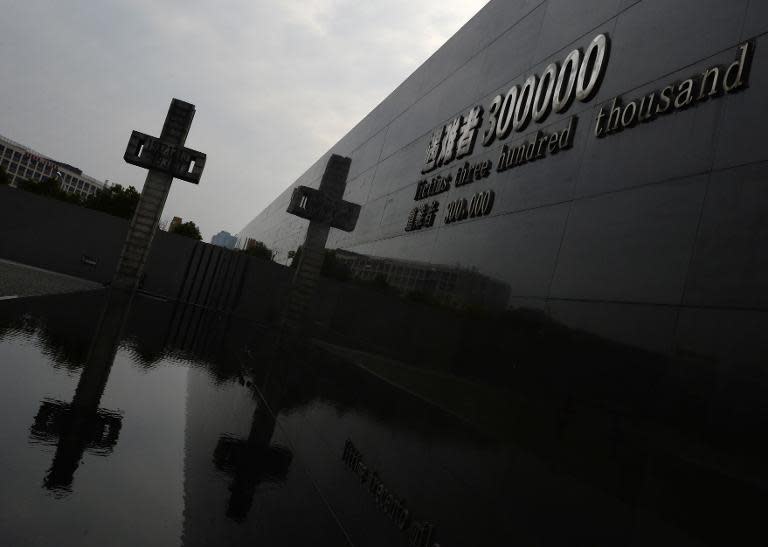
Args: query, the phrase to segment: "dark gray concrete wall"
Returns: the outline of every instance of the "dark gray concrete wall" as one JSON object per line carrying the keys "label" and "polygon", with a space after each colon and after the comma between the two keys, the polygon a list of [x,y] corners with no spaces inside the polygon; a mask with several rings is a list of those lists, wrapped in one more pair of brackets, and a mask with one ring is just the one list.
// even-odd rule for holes
{"label": "dark gray concrete wall", "polygon": [[187,264],[198,242],[192,239],[159,231],[154,237],[141,287],[146,291],[170,297],[175,297],[184,278]]}
{"label": "dark gray concrete wall", "polygon": [[[511,305],[541,309],[562,323],[658,351],[714,351],[708,338],[718,322],[735,322],[748,331],[757,323],[768,328],[768,150],[762,137],[768,116],[768,11],[763,2],[743,0],[588,0],[494,0],[239,233],[277,249],[279,261],[300,244],[307,222],[284,213],[293,186],[301,184],[316,187],[330,153],[352,157],[352,170],[344,199],[363,204],[358,225],[354,233],[333,232],[328,245],[370,255],[471,267],[510,285]],[[573,48],[585,48],[598,33],[607,33],[611,42],[610,59],[597,96],[504,141],[506,145],[522,141],[531,131],[560,129],[572,115],[579,117],[572,150],[492,176],[439,197],[441,204],[488,189],[495,191],[496,201],[491,216],[448,225],[442,223],[443,209],[434,227],[414,232],[404,232],[431,131],[477,104],[488,110],[491,98],[564,57]],[[593,135],[598,109],[617,95],[628,101],[736,59],[740,43],[752,39],[755,51],[747,90],[707,101],[600,140]],[[498,159],[502,142],[485,148],[478,144],[468,160]],[[457,162],[430,175],[456,172]],[[758,340],[751,340],[754,352],[763,351]]]}
{"label": "dark gray concrete wall", "polygon": [[[110,282],[115,270],[119,253],[127,232],[128,221],[111,215],[7,187],[0,187],[0,257],[26,264],[99,282],[105,284]],[[145,273],[145,289],[163,295],[174,294],[184,272],[184,267],[196,243],[188,238],[161,232],[156,237]],[[90,265],[83,260],[84,256],[97,261],[96,266]]]}
{"label": "dark gray concrete wall", "polygon": [[[0,257],[41,268],[80,277],[101,283],[108,283],[112,277],[128,225],[126,220],[106,214],[32,194],[9,187],[0,186]],[[83,254],[98,261],[94,267],[83,262]]]}
{"label": "dark gray concrete wall", "polygon": [[[126,220],[103,213],[7,187],[0,186],[0,258],[17,262],[106,284],[111,282],[128,227]],[[268,320],[276,314],[292,274],[287,267],[166,232],[158,232],[155,237],[141,283],[142,290],[163,297],[227,310],[258,320]],[[83,261],[83,255],[98,262],[93,266]]]}
{"label": "dark gray concrete wall", "polygon": [[234,300],[233,313],[253,320],[272,323],[278,320],[280,312],[285,301],[294,271],[285,266],[255,258],[249,258],[247,268],[243,273],[243,281],[240,289],[231,296]]}

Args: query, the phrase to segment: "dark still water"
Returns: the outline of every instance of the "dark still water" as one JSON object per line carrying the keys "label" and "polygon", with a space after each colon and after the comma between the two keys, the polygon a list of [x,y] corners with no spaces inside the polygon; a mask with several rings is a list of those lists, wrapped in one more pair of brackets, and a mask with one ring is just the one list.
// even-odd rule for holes
{"label": "dark still water", "polygon": [[[5,301],[0,310],[0,545],[358,545],[362,546],[597,545],[765,545],[766,475],[758,442],[729,428],[730,436],[688,422],[682,411],[669,420],[614,403],[584,405],[574,398],[567,404],[543,386],[539,398],[523,397],[507,383],[404,365],[323,343],[305,348],[275,344],[276,336],[249,322],[138,296],[133,301],[103,292],[83,294]],[[660,366],[644,357],[610,351],[608,359],[621,366]],[[498,367],[522,367],[534,357],[529,349]],[[652,388],[661,400],[667,393],[662,382]],[[527,375],[526,385],[544,385],[542,379]],[[585,350],[576,360],[597,357]],[[572,353],[562,364],[577,364]]]}

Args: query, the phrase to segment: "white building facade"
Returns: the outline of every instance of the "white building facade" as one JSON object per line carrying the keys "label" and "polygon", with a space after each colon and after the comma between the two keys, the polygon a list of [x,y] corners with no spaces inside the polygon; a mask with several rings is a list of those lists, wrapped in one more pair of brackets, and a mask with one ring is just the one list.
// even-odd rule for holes
{"label": "white building facade", "polygon": [[62,190],[85,198],[104,188],[106,183],[84,174],[80,169],[47,157],[40,153],[0,135],[0,166],[9,175],[10,185],[16,187],[19,181],[28,180],[40,182],[51,177],[57,178],[57,172]]}

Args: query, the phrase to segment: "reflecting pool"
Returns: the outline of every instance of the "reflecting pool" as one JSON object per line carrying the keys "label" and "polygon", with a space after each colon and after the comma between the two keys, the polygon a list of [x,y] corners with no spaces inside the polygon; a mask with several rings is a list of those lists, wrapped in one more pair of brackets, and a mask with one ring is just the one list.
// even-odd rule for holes
{"label": "reflecting pool", "polygon": [[[764,470],[738,447],[729,452],[647,414],[620,413],[617,404],[585,405],[575,398],[569,405],[542,387],[538,398],[523,397],[507,384],[410,366],[324,342],[297,344],[246,320],[146,297],[95,292],[5,301],[0,308],[0,545],[358,545],[362,546],[587,545],[735,545],[765,545],[763,523],[767,500]],[[526,368],[524,354],[498,366]],[[633,356],[649,367],[658,366],[646,356]]]}

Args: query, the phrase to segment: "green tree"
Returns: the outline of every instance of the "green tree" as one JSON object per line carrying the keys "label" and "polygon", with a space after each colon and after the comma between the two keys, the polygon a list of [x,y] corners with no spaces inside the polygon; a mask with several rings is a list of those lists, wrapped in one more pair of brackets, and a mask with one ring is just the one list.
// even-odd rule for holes
{"label": "green tree", "polygon": [[132,186],[125,188],[118,184],[98,190],[95,194],[82,198],[76,193],[68,193],[61,189],[59,182],[54,178],[48,178],[39,182],[32,180],[22,180],[18,182],[19,189],[93,209],[130,220],[140,198],[138,191]]}
{"label": "green tree", "polygon": [[288,251],[288,257],[291,261],[290,268],[296,268],[300,260],[302,251],[302,245],[299,245],[295,251]]}
{"label": "green tree", "polygon": [[257,241],[249,240],[248,246],[242,252],[250,256],[252,256],[270,261],[272,261],[275,253],[270,249],[261,241]]}
{"label": "green tree", "polygon": [[10,184],[10,178],[6,172],[1,166],[0,168],[0,186]]}
{"label": "green tree", "polygon": [[49,197],[63,201],[79,205],[83,205],[83,200],[76,194],[68,194],[60,188],[58,181],[50,177],[38,182],[30,179],[17,181],[17,185],[19,189],[35,194]]}
{"label": "green tree", "polygon": [[188,221],[174,226],[170,232],[186,237],[198,240],[202,240],[201,234],[196,224],[192,221]]}
{"label": "green tree", "polygon": [[98,191],[87,199],[84,205],[89,208],[127,219],[131,219],[137,204],[140,198],[138,191],[132,186],[125,188],[119,184],[115,184],[111,186]]}

